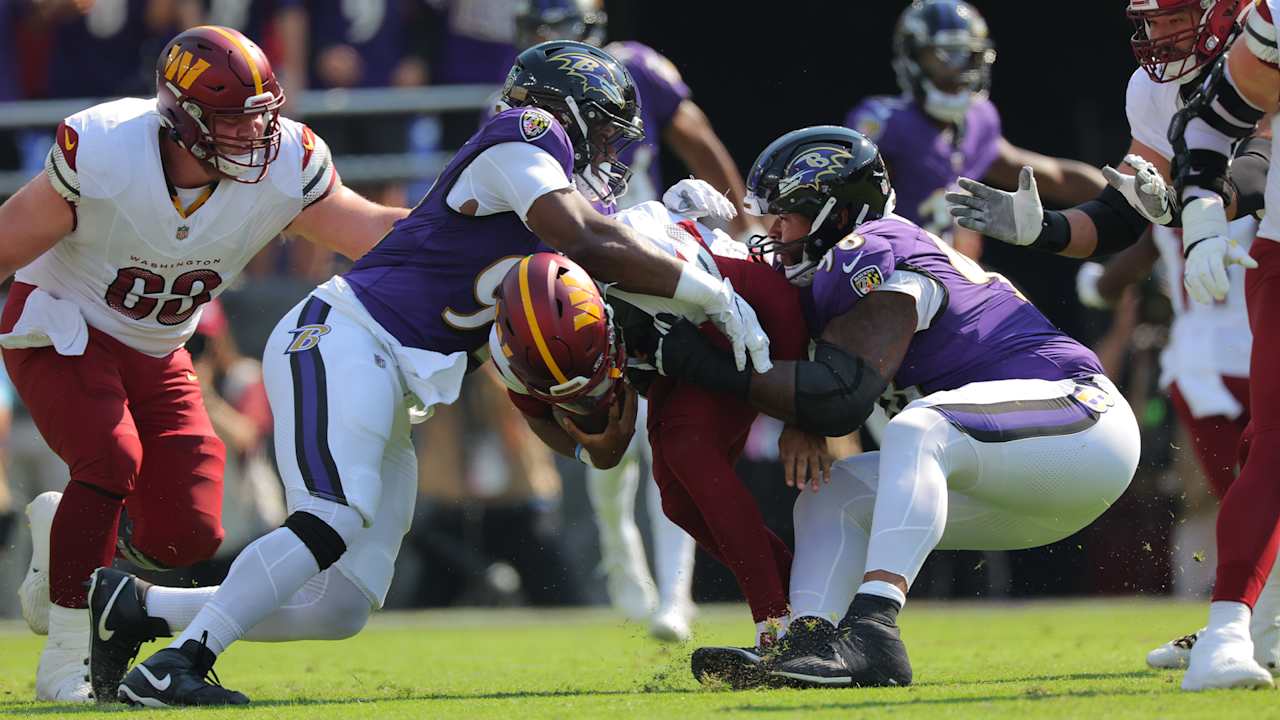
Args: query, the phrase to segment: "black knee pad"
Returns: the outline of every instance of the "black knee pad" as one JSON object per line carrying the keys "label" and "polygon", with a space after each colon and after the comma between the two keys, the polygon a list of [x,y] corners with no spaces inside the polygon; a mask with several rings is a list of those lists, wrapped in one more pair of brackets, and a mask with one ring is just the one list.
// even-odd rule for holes
{"label": "black knee pad", "polygon": [[312,553],[321,571],[327,569],[343,555],[347,548],[346,543],[336,530],[315,515],[298,510],[287,517],[283,526],[293,532]]}

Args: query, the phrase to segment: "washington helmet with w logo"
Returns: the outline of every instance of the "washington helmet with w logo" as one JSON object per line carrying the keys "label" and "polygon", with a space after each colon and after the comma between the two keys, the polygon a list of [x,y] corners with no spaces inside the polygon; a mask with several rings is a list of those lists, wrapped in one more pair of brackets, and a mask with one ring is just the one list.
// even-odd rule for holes
{"label": "washington helmet with w logo", "polygon": [[639,100],[633,80],[624,66],[605,51],[581,42],[557,40],[538,44],[521,52],[508,75],[503,91],[503,100],[512,107],[537,107],[547,111],[565,128],[573,147],[575,172],[597,199],[609,202],[624,192],[631,170],[617,158],[626,147],[644,137]]}
{"label": "washington helmet with w logo", "polygon": [[509,270],[494,294],[497,299],[495,321],[496,331],[491,338],[491,356],[504,375],[519,380],[528,394],[579,415],[590,415],[611,405],[620,388],[625,361],[623,340],[615,333],[610,312],[592,278],[572,260],[556,253],[545,252],[529,255]]}
{"label": "washington helmet with w logo", "polygon": [[221,26],[198,26],[180,33],[167,44],[159,58],[156,72],[158,112],[172,139],[197,158],[208,163],[220,172],[240,182],[255,183],[265,177],[269,165],[278,155],[280,142],[279,111],[285,101],[285,96],[263,51],[239,31]]}
{"label": "washington helmet with w logo", "polygon": [[755,215],[801,214],[811,221],[811,230],[805,237],[786,243],[763,236],[753,237],[752,252],[760,256],[773,253],[776,259],[796,256],[797,262],[781,262],[785,273],[793,284],[808,285],[823,255],[861,223],[881,218],[893,210],[894,199],[886,168],[876,145],[855,130],[837,126],[814,126],[787,133],[770,144],[757,158],[747,178],[746,212]]}

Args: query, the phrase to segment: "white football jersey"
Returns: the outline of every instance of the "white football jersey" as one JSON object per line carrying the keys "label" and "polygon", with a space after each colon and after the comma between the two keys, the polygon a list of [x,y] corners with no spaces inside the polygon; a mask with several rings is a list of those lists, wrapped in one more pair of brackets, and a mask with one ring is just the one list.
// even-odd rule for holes
{"label": "white football jersey", "polygon": [[[1180,230],[1156,226],[1152,237],[1160,253],[1162,269],[1169,282],[1167,290],[1176,316],[1169,342],[1161,356],[1162,385],[1207,372],[1236,377],[1248,377],[1251,336],[1244,300],[1244,270],[1236,265],[1228,269],[1231,287],[1224,302],[1209,306],[1189,301],[1183,288],[1184,260]],[[1167,137],[1167,130],[1174,115],[1183,105],[1179,92],[1181,83],[1155,83],[1141,67],[1131,75],[1126,95],[1126,110],[1133,138],[1154,150],[1167,160],[1172,160],[1173,148]],[[1231,236],[1246,249],[1253,240],[1259,223],[1252,218],[1244,218],[1230,223]]]}
{"label": "white football jersey", "polygon": [[324,197],[335,186],[337,176],[327,146],[303,124],[281,118],[281,147],[264,180],[253,185],[222,178],[205,198],[182,211],[171,196],[161,161],[159,142],[162,127],[154,99],[127,98],[94,106],[63,121],[46,161],[46,171],[56,191],[76,208],[75,229],[16,275],[16,280],[38,286],[55,297],[75,302],[89,325],[142,352],[159,358],[182,346],[194,331],[204,304],[222,292],[252,257],[312,203]]}
{"label": "white football jersey", "polygon": [[[1259,0],[1246,20],[1245,42],[1250,51],[1262,61],[1272,66],[1280,64],[1280,50],[1277,46],[1277,40],[1280,36],[1280,0]],[[1275,211],[1263,214],[1258,235],[1269,240],[1280,241],[1280,172],[1273,163],[1269,169],[1264,198],[1265,207]],[[1280,131],[1280,113],[1271,118],[1271,128],[1274,146],[1275,133]]]}

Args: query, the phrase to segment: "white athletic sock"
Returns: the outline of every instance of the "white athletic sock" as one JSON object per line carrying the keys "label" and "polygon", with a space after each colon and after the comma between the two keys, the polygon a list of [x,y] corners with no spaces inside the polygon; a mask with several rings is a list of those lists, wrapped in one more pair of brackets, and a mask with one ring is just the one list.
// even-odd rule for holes
{"label": "white athletic sock", "polygon": [[906,594],[898,587],[888,582],[876,580],[863,582],[857,590],[857,594],[869,594],[893,600],[898,603],[900,609],[905,606]]}
{"label": "white athletic sock", "polygon": [[1251,609],[1243,603],[1232,601],[1216,601],[1210,603],[1209,620],[1206,632],[1226,639],[1250,642],[1249,625],[1251,617]]}
{"label": "white athletic sock", "polygon": [[660,490],[650,475],[644,485],[653,541],[655,576],[659,591],[661,607],[672,607],[678,604],[692,605],[691,591],[695,559],[695,541],[666,516],[662,508]]}
{"label": "white athletic sock", "polygon": [[251,628],[275,611],[320,570],[313,555],[293,531],[280,528],[255,541],[243,550],[232,565],[226,579],[183,632],[169,646],[179,647],[188,640],[199,640],[207,632],[207,647],[218,655]]}
{"label": "white athletic sock", "polygon": [[148,589],[145,599],[146,612],[149,616],[162,619],[169,625],[170,631],[179,633],[189,626],[198,613],[217,591],[218,587],[179,588],[173,587],[153,586]]}

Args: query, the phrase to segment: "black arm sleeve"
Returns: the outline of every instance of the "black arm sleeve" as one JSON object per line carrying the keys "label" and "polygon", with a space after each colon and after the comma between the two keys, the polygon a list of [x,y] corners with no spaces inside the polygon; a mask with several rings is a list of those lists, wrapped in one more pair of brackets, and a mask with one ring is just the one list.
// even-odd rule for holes
{"label": "black arm sleeve", "polygon": [[1136,243],[1150,223],[1144,216],[1131,206],[1120,192],[1108,184],[1098,197],[1075,208],[1088,215],[1096,228],[1097,242],[1092,257],[1114,254]]}
{"label": "black arm sleeve", "polygon": [[1236,218],[1249,215],[1257,215],[1265,206],[1266,177],[1269,169],[1272,142],[1269,138],[1250,137],[1239,144],[1234,153],[1229,172],[1231,184],[1235,186],[1237,201]]}
{"label": "black arm sleeve", "polygon": [[888,385],[887,381],[861,359],[826,341],[817,341],[813,361],[801,361],[796,364],[795,389],[796,426],[807,432],[832,437],[844,436],[859,429],[870,414],[876,401]]}

